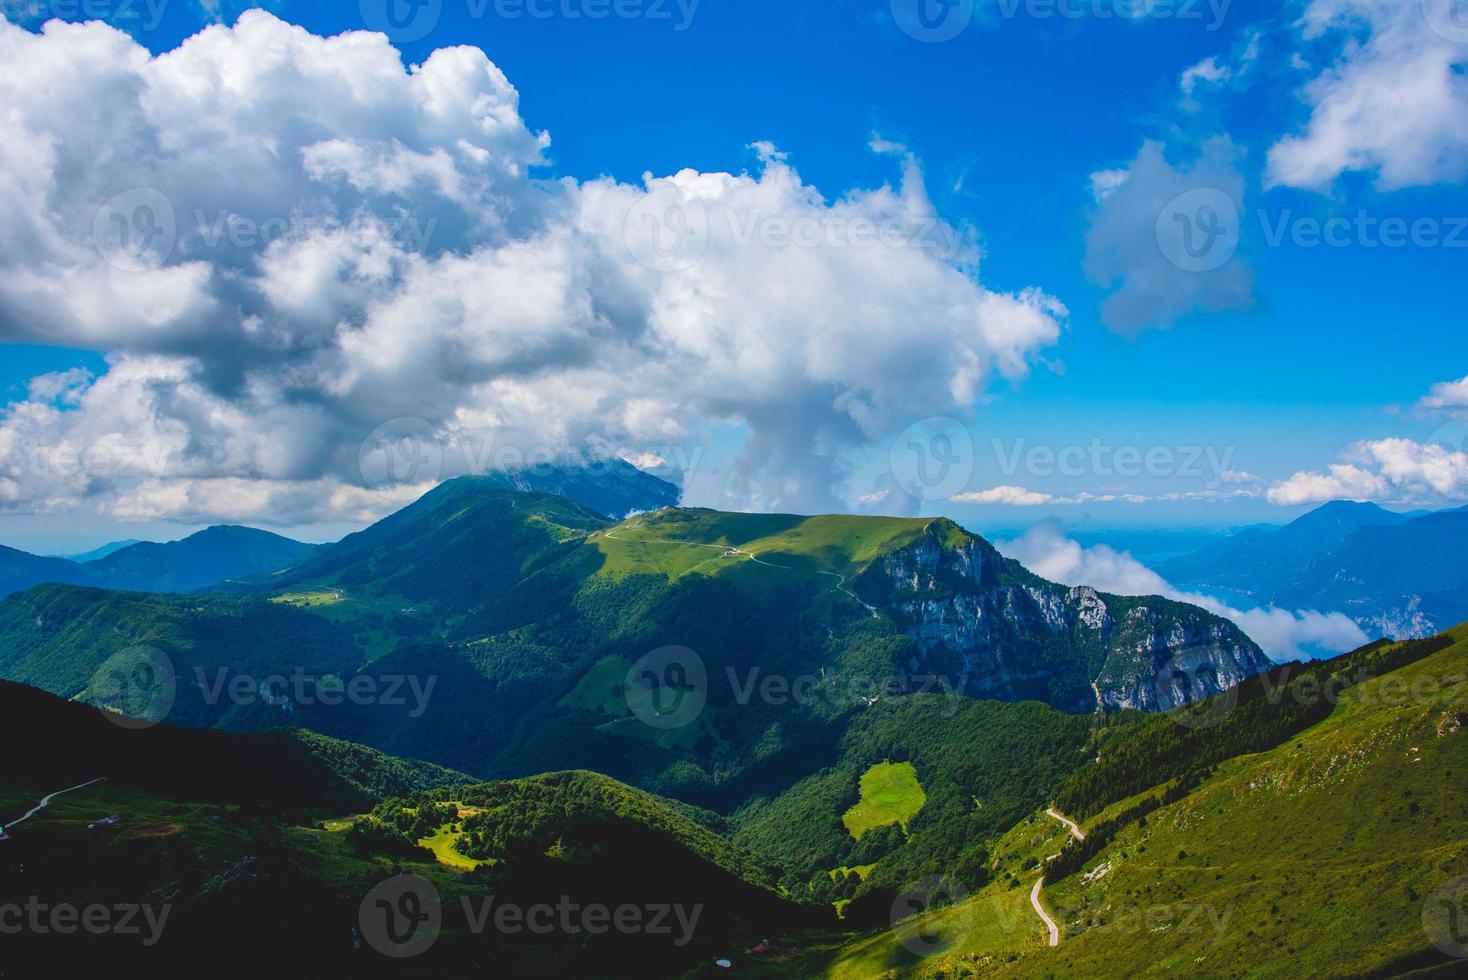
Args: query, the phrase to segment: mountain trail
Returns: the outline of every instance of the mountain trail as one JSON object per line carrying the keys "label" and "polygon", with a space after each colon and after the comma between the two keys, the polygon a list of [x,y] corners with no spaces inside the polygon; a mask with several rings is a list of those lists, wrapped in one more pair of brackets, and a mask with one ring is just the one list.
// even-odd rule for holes
{"label": "mountain trail", "polygon": [[1072,837],[1078,841],[1083,841],[1087,838],[1085,834],[1074,821],[1066,817],[1052,807],[1045,810],[1046,814],[1065,825],[1069,831]]}
{"label": "mountain trail", "polygon": [[[87,782],[51,793],[41,799],[38,804],[22,816],[15,820],[0,826],[0,831],[7,831],[30,818],[43,809],[57,796],[83,788],[105,780],[106,777],[99,777]],[[0,833],[0,839],[5,839],[4,835]]]}

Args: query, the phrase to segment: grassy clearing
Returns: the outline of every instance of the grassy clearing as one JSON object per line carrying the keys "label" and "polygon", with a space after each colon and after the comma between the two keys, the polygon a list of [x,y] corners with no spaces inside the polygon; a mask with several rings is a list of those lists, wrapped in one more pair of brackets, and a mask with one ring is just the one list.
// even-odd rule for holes
{"label": "grassy clearing", "polygon": [[310,612],[327,620],[354,629],[353,638],[370,663],[395,650],[400,639],[394,628],[394,622],[408,615],[409,603],[399,597],[389,596],[378,597],[349,594],[338,588],[323,585],[274,596],[269,601],[274,604],[284,605]]}
{"label": "grassy clearing", "polygon": [[627,710],[627,704],[621,689],[632,663],[624,657],[608,657],[598,662],[580,678],[575,687],[558,702],[561,706],[578,708],[597,714],[624,715]]}
{"label": "grassy clearing", "polygon": [[897,823],[906,831],[908,822],[924,807],[926,797],[913,766],[910,762],[896,763],[884,762],[873,765],[860,779],[861,800],[842,816],[842,822],[853,837],[859,839],[870,829]]}
{"label": "grassy clearing", "polygon": [[853,866],[840,866],[828,872],[832,880],[837,880],[838,876],[844,877],[848,873],[855,872],[861,880],[865,880],[875,868],[876,864],[872,864]]}
{"label": "grassy clearing", "polygon": [[468,871],[485,864],[494,864],[493,859],[480,861],[470,858],[457,851],[454,845],[464,834],[452,830],[453,824],[444,824],[432,837],[421,839],[419,843],[433,852],[439,863],[451,868]]}
{"label": "grassy clearing", "polygon": [[335,605],[345,600],[344,594],[337,590],[313,590],[301,592],[283,594],[273,597],[269,601],[276,604],[289,605],[298,608],[315,608]]}

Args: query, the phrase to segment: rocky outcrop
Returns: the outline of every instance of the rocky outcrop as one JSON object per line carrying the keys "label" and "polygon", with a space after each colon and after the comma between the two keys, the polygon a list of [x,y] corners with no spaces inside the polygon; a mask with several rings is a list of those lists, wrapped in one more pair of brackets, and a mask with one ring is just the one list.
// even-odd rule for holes
{"label": "rocky outcrop", "polygon": [[865,600],[889,613],[916,644],[911,670],[963,676],[970,695],[1007,700],[1037,699],[1069,711],[1095,711],[1098,696],[1107,708],[1169,709],[1224,690],[1269,667],[1270,662],[1260,649],[1232,623],[1193,606],[1157,597],[1136,598],[1108,595],[1086,586],[1070,588],[1044,580],[1003,556],[987,542],[945,521],[934,521],[919,541],[881,557],[858,578],[857,587]]}

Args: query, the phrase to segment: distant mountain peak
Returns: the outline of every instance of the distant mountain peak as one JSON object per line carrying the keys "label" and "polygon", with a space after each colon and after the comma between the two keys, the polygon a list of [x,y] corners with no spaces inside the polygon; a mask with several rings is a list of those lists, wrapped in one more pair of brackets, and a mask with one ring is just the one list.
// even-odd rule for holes
{"label": "distant mountain peak", "polygon": [[1317,522],[1322,520],[1343,521],[1358,525],[1388,523],[1396,523],[1409,518],[1388,510],[1373,502],[1348,500],[1335,500],[1323,504],[1292,522],[1294,524]]}
{"label": "distant mountain peak", "polygon": [[466,479],[523,492],[548,493],[564,497],[607,517],[620,520],[632,513],[650,511],[679,504],[682,491],[677,485],[646,472],[619,458],[603,459],[580,456],[558,464],[542,464],[518,469],[498,470]]}
{"label": "distant mountain peak", "polygon": [[129,539],[108,542],[97,548],[88,551],[75,554],[56,556],[77,563],[83,563],[98,560],[118,551],[136,544],[143,543],[140,539]]}

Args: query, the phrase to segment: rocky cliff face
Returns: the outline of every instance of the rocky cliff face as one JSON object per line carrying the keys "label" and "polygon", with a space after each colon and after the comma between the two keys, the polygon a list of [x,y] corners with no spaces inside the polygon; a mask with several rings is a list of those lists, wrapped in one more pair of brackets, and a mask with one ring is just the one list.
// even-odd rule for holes
{"label": "rocky cliff face", "polygon": [[968,693],[980,697],[1043,700],[1066,711],[1092,711],[1099,705],[1162,711],[1219,692],[1270,666],[1263,652],[1233,624],[1196,607],[1158,597],[1137,598],[1106,595],[1086,586],[1070,588],[1041,579],[998,553],[991,545],[945,521],[934,521],[920,541],[882,557],[861,575],[856,585],[866,600],[888,612],[917,644],[912,670],[964,676]]}

